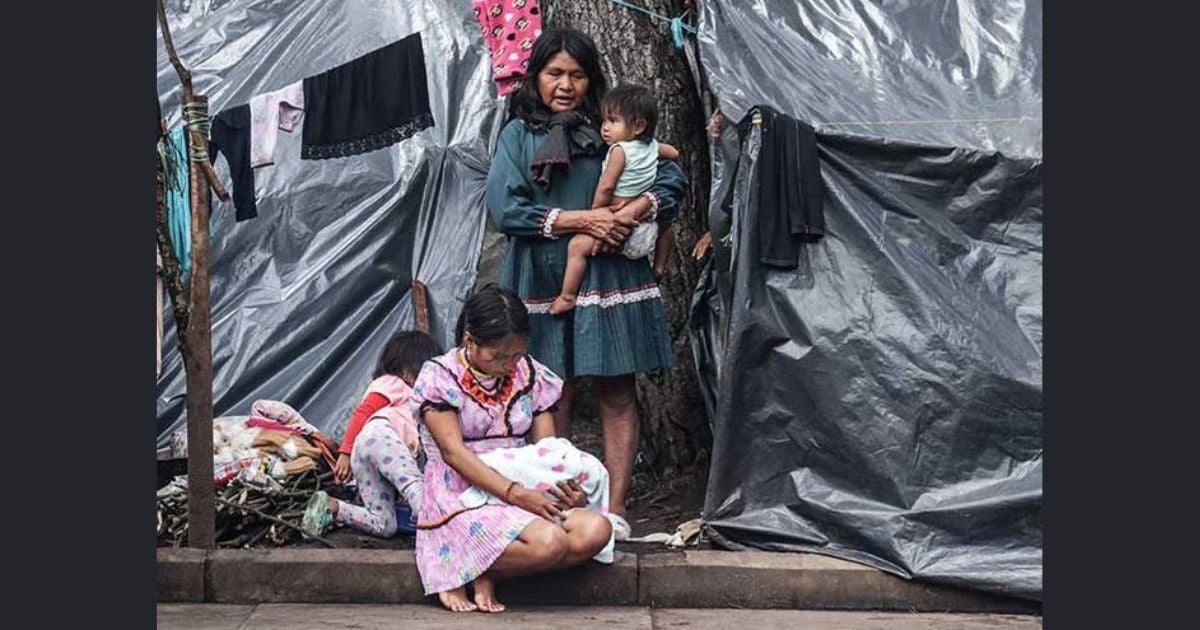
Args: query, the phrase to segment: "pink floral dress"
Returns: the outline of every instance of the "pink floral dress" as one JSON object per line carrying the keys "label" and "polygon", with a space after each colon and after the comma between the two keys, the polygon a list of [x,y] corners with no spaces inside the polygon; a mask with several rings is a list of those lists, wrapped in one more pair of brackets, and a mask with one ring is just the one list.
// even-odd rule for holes
{"label": "pink floral dress", "polygon": [[462,436],[467,448],[479,454],[502,448],[524,446],[535,415],[552,410],[562,394],[562,381],[552,371],[528,356],[521,359],[510,375],[501,382],[478,380],[468,368],[460,348],[425,363],[413,389],[412,404],[420,423],[420,437],[427,456],[424,493],[419,513],[415,556],[426,594],[438,593],[465,585],[486,571],[529,523],[538,517],[520,507],[489,503],[467,507],[460,497],[473,485],[444,461],[424,422],[424,413],[429,410],[452,410],[457,412]]}

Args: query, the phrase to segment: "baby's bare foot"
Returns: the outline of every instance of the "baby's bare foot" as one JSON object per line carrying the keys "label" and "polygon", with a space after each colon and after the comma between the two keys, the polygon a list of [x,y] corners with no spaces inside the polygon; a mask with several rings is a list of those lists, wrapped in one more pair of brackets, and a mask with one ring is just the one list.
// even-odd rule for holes
{"label": "baby's bare foot", "polygon": [[549,311],[553,315],[559,315],[570,311],[575,307],[577,296],[571,296],[559,295],[551,305]]}

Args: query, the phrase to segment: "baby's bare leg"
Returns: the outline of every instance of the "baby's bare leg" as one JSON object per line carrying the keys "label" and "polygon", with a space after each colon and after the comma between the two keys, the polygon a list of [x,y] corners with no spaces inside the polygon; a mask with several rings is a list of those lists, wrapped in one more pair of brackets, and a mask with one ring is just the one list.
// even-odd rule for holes
{"label": "baby's bare leg", "polygon": [[652,269],[656,279],[662,279],[666,274],[671,252],[674,242],[674,235],[670,224],[660,224],[656,244]]}
{"label": "baby's bare leg", "polygon": [[597,240],[586,234],[577,234],[571,238],[568,247],[568,258],[560,294],[552,304],[550,308],[550,314],[557,315],[573,310],[587,267],[587,260],[590,256]]}

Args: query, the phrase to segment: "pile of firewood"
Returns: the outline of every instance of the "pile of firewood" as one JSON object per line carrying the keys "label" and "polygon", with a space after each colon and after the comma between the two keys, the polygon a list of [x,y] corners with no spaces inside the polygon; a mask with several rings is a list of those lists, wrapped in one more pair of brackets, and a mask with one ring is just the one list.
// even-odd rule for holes
{"label": "pile of firewood", "polygon": [[[233,479],[225,488],[216,488],[216,540],[218,548],[254,548],[286,546],[312,540],[329,547],[335,546],[325,539],[308,535],[299,528],[306,504],[315,492],[323,489],[334,494],[341,494],[331,483],[332,471],[321,472],[307,471],[283,481],[269,484],[253,484],[241,478]],[[157,527],[157,544],[161,547],[181,547],[187,544],[187,481],[185,476],[180,476],[158,492]]]}

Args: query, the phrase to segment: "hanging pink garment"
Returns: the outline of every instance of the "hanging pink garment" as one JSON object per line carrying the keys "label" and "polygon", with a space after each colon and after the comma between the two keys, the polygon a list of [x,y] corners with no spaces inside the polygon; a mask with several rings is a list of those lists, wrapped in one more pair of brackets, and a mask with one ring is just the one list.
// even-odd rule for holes
{"label": "hanging pink garment", "polygon": [[304,107],[303,81],[298,81],[284,88],[253,97],[249,102],[251,123],[250,162],[254,168],[273,164],[275,147],[280,129],[291,132],[302,118]]}
{"label": "hanging pink garment", "polygon": [[533,42],[542,34],[542,18],[538,0],[472,0],[472,5],[481,27],[484,40],[491,52],[493,75],[499,96],[505,96],[514,90],[526,73]]}

